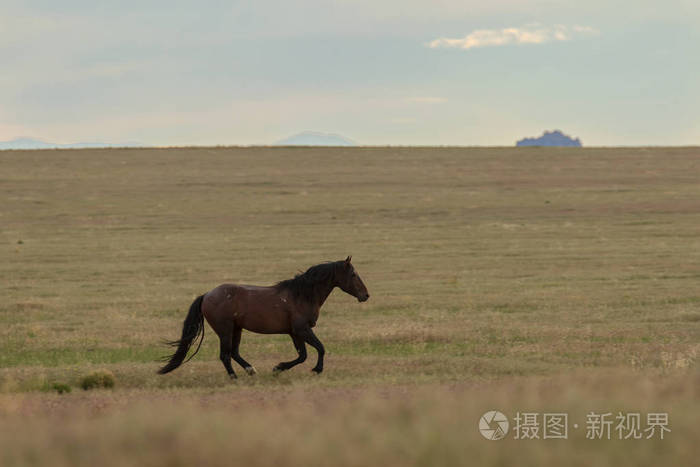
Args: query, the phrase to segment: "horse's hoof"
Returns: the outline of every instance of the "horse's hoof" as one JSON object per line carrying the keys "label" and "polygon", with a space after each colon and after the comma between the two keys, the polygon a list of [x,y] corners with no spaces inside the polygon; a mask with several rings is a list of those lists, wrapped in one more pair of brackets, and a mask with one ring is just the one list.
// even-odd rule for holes
{"label": "horse's hoof", "polygon": [[310,370],[316,374],[320,374],[323,370],[323,368],[317,368],[315,367]]}
{"label": "horse's hoof", "polygon": [[274,367],[272,371],[273,373],[273,375],[277,375],[283,371],[283,369],[278,365]]}
{"label": "horse's hoof", "polygon": [[247,366],[249,367],[245,367],[245,371],[250,375],[252,376],[257,374],[257,372],[255,368],[251,366]]}
{"label": "horse's hoof", "polygon": [[237,376],[234,374],[230,374],[232,375],[228,375],[230,376],[230,380],[232,380],[233,381],[237,379]]}

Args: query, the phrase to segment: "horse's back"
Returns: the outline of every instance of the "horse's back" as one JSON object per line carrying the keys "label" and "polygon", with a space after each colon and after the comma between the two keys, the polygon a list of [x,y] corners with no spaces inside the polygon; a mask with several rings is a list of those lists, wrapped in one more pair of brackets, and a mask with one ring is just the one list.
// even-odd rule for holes
{"label": "horse's back", "polygon": [[290,332],[289,303],[285,295],[273,286],[259,286],[243,284],[231,284],[222,284],[205,294],[202,312],[217,333],[220,331],[216,328],[226,328],[231,325],[259,333],[286,333]]}

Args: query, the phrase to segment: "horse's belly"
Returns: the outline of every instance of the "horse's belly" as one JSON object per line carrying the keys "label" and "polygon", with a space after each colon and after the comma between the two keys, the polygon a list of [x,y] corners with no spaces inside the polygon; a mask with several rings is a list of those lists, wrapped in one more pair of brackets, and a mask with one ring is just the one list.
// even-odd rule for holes
{"label": "horse's belly", "polygon": [[290,332],[289,315],[285,306],[285,303],[274,296],[271,297],[261,293],[253,293],[249,292],[240,298],[240,300],[233,306],[234,318],[237,325],[249,331],[256,332],[263,334],[281,334]]}
{"label": "horse's belly", "polygon": [[288,333],[291,331],[288,314],[285,310],[280,307],[273,307],[269,309],[265,309],[256,307],[244,307],[243,309],[239,309],[237,314],[240,315],[236,317],[237,324],[244,329],[258,333],[269,334]]}

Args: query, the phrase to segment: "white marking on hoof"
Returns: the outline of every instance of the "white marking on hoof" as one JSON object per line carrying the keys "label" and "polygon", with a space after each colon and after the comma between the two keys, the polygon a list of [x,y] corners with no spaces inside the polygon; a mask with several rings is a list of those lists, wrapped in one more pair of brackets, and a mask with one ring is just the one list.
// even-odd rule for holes
{"label": "white marking on hoof", "polygon": [[256,375],[257,373],[256,369],[254,367],[250,366],[246,367],[245,366],[245,371],[250,375]]}

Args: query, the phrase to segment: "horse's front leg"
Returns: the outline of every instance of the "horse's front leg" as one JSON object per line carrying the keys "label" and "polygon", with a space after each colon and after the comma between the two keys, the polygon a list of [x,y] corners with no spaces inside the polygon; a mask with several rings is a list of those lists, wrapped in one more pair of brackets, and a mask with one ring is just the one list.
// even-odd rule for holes
{"label": "horse's front leg", "polygon": [[307,343],[316,349],[318,354],[318,358],[316,366],[311,370],[320,374],[323,370],[323,361],[325,353],[325,350],[323,345],[313,332],[310,327],[306,327],[301,329],[297,334]]}
{"label": "horse's front leg", "polygon": [[278,372],[287,370],[305,361],[307,357],[306,347],[303,339],[297,335],[290,334],[298,354],[298,358],[294,360],[285,362],[281,362],[273,368],[273,372]]}

